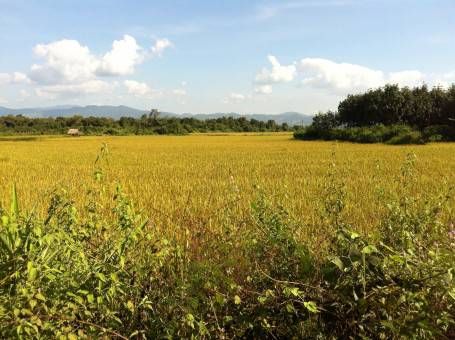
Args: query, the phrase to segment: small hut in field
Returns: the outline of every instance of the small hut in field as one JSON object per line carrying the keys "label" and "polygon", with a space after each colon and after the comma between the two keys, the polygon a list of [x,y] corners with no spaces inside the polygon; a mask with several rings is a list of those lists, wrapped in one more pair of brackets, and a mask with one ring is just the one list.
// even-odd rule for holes
{"label": "small hut in field", "polygon": [[79,136],[81,135],[81,131],[80,133],[79,129],[69,129],[67,133],[67,135],[72,136]]}

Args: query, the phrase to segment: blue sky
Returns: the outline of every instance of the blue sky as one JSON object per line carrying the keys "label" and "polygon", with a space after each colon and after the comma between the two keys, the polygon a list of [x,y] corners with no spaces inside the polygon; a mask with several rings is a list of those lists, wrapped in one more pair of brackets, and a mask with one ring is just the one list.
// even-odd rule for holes
{"label": "blue sky", "polygon": [[0,105],[11,107],[49,106],[65,104],[85,104],[126,105],[176,112],[246,112],[277,113],[287,111],[297,111],[309,114],[336,107],[337,102],[349,93],[359,92],[391,82],[406,86],[423,84],[447,86],[455,81],[455,0],[314,0],[250,1],[230,0],[168,1],[122,1],[108,0],[50,1],[0,0]]}

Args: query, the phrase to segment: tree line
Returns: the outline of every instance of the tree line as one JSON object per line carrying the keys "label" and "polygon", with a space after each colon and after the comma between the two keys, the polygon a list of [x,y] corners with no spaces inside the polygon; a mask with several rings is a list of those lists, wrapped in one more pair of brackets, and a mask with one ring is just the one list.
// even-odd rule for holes
{"label": "tree line", "polygon": [[138,118],[130,117],[122,117],[118,119],[103,117],[85,117],[81,116],[46,118],[33,118],[20,115],[15,115],[0,116],[0,134],[65,134],[70,128],[78,129],[84,134],[90,134],[126,135],[133,134],[141,135],[154,134],[186,134],[196,132],[268,132],[289,131],[293,129],[287,123],[277,124],[273,119],[265,122],[254,119],[227,117],[222,117],[214,119],[201,120],[193,118],[165,117],[160,117],[158,110],[152,110],[149,114],[145,114]]}
{"label": "tree line", "polygon": [[[331,111],[317,114],[313,119],[313,123],[306,130],[296,133],[296,138],[305,139],[341,139],[364,142],[384,142],[385,137],[390,137],[391,132],[396,131],[396,134],[390,138],[402,136],[406,141],[411,139],[417,142],[424,142],[428,140],[455,140],[455,84],[446,89],[439,87],[430,88],[425,85],[412,88],[405,87],[401,88],[397,85],[387,85],[380,88],[370,90],[362,94],[349,95],[339,103],[337,111]],[[382,132],[386,132],[387,136],[383,136]]]}

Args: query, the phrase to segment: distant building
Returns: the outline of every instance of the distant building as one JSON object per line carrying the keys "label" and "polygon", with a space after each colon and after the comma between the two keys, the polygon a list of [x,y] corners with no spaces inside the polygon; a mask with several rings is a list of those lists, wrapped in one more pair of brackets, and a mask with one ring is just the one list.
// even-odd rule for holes
{"label": "distant building", "polygon": [[67,133],[67,135],[74,136],[79,136],[81,135],[81,131],[80,133],[79,129],[69,129]]}

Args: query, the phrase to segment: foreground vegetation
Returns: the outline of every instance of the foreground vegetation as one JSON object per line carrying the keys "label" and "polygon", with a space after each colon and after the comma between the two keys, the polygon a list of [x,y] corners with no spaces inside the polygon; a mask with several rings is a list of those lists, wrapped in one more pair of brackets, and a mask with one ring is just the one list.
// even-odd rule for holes
{"label": "foreground vegetation", "polygon": [[[4,338],[18,337],[55,338],[90,338],[104,335],[113,338],[171,337],[228,338],[236,337],[303,338],[341,338],[345,337],[384,338],[408,337],[429,338],[451,338],[454,334],[455,291],[453,273],[455,263],[453,213],[453,188],[440,183],[436,194],[415,190],[418,177],[414,154],[408,154],[398,172],[394,197],[386,198],[380,189],[378,193],[385,213],[368,234],[359,233],[360,228],[345,217],[345,208],[348,204],[346,183],[335,157],[331,157],[325,172],[317,216],[311,224],[297,221],[280,202],[256,187],[255,198],[240,218],[236,203],[240,194],[237,190],[216,213],[222,217],[218,225],[207,225],[205,218],[181,220],[181,228],[165,236],[157,226],[140,213],[118,183],[109,181],[105,171],[107,150],[104,146],[95,163],[92,182],[76,200],[84,202],[82,209],[77,207],[74,198],[61,188],[51,193],[47,211],[42,217],[20,210],[20,197],[13,187],[10,207],[1,210],[0,247],[0,335]],[[315,239],[302,240],[299,236],[305,229],[317,230],[326,235],[324,245],[314,245]],[[322,246],[325,253],[314,252]]]}
{"label": "foreground vegetation", "polygon": [[[254,135],[220,135],[54,138],[46,137],[0,139],[0,204],[2,208],[0,234],[0,337],[100,337],[225,337],[348,337],[393,337],[414,335],[420,338],[453,337],[453,243],[455,163],[455,144],[445,143],[415,147],[293,141],[290,134]],[[101,156],[93,169],[94,158],[102,141],[108,142],[110,154]],[[17,194],[11,195],[11,183],[16,183]]]}
{"label": "foreground vegetation", "polygon": [[429,89],[425,86],[413,88],[400,88],[396,86],[388,85],[382,88],[371,90],[363,94],[350,95],[339,104],[337,112],[320,113],[313,118],[313,122],[310,126],[295,133],[295,139],[312,140],[340,140],[364,143],[415,144],[423,144],[427,142],[444,141],[455,141],[455,85],[446,90],[439,88]]}
{"label": "foreground vegetation", "polygon": [[451,139],[451,134],[442,135],[437,133],[438,129],[433,128],[425,130],[423,133],[408,126],[404,125],[393,125],[391,126],[377,125],[370,127],[333,128],[327,129],[320,129],[314,124],[303,129],[294,132],[294,138],[302,140],[323,140],[330,141],[332,140],[347,141],[359,143],[384,143],[393,145],[412,144],[424,144],[428,142],[438,142],[445,139],[447,140]]}

